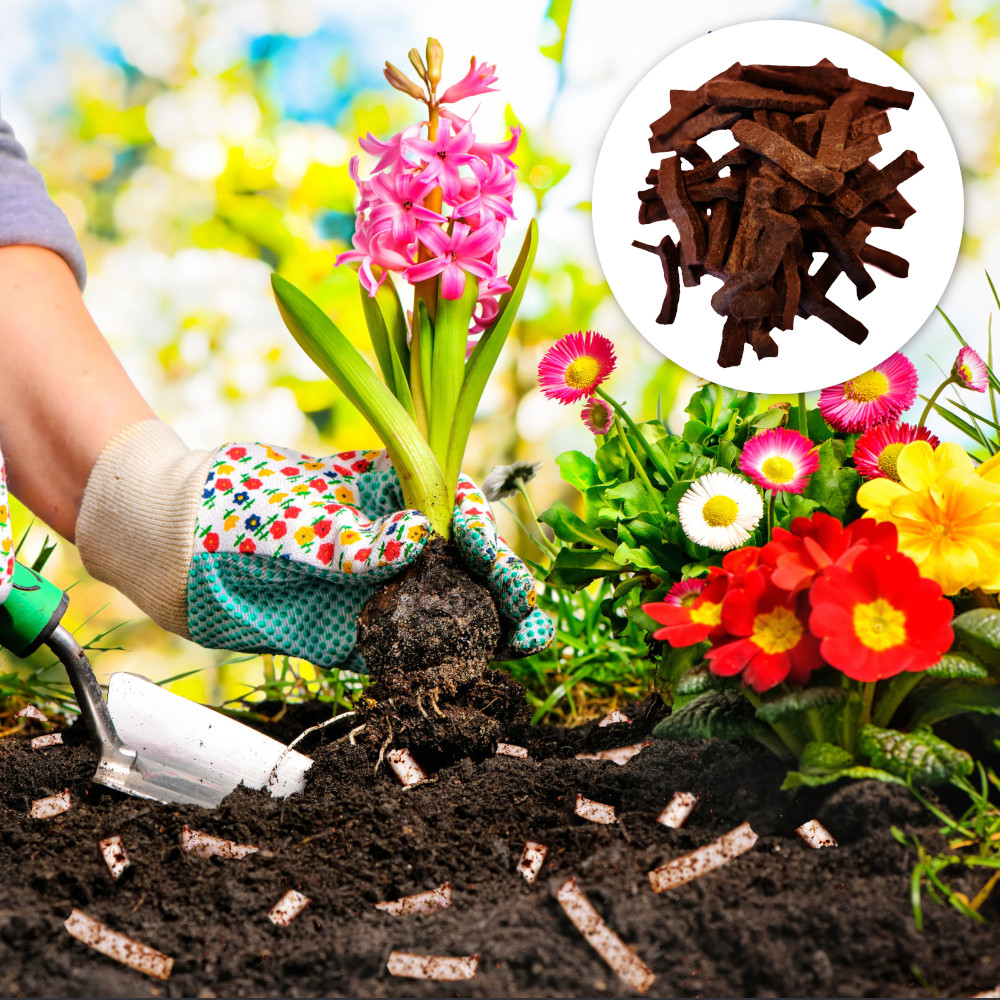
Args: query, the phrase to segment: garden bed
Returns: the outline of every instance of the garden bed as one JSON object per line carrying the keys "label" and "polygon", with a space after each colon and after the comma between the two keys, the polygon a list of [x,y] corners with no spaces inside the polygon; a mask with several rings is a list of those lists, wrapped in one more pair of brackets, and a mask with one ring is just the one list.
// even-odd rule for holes
{"label": "garden bed", "polygon": [[[625,764],[575,758],[576,753],[641,742],[660,711],[633,709],[634,722],[567,730],[538,727],[519,737],[530,759],[498,756],[439,769],[435,781],[405,789],[385,769],[375,778],[361,748],[321,735],[305,793],[282,801],[240,789],[215,810],[170,806],[124,797],[89,783],[96,761],[83,733],[71,728],[64,745],[31,751],[27,736],[0,739],[0,996],[628,996],[634,993],[595,953],[567,918],[553,894],[571,875],[610,927],[656,974],[647,996],[963,996],[994,988],[1000,980],[995,930],[925,900],[925,931],[916,931],[908,894],[913,857],[889,833],[893,823],[939,849],[935,822],[902,788],[868,782],[790,793],[778,791],[785,768],[754,743],[655,741]],[[62,926],[75,908],[175,959],[166,983],[127,969],[73,939]],[[746,820],[760,837],[753,848],[717,871],[656,896],[646,872],[722,835]],[[392,951],[479,958],[475,980],[426,982],[390,976],[386,963]],[[260,847],[242,860],[206,859],[181,851],[183,826]],[[451,884],[452,906],[429,915],[393,916],[373,904]],[[699,803],[680,830],[658,824],[655,818],[676,790],[695,793]],[[113,882],[96,842],[120,834],[132,865]],[[615,807],[619,823],[601,826],[573,815],[577,794]],[[267,912],[291,888],[311,902],[287,927],[271,923]],[[69,788],[73,808],[51,819],[29,819],[31,801]],[[527,840],[547,844],[549,854],[533,886],[517,870]],[[840,842],[837,848],[810,849],[794,828],[817,817]],[[287,740],[308,718],[286,719],[278,736]]]}

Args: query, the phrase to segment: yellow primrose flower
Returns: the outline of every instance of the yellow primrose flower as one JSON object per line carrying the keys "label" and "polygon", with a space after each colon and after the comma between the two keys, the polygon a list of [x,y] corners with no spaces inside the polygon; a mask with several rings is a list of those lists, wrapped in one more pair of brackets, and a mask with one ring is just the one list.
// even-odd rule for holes
{"label": "yellow primrose flower", "polygon": [[878,522],[889,521],[896,525],[899,536],[899,550],[914,559],[922,575],[939,583],[946,594],[954,594],[964,588],[1000,589],[1000,485],[978,477],[972,460],[959,446],[949,442],[932,450],[926,441],[910,443],[900,453],[897,463],[900,483],[885,479],[872,480],[862,485],[857,494],[858,503]]}
{"label": "yellow primrose flower", "polygon": [[313,540],[315,533],[313,527],[309,525],[303,525],[293,535],[294,538],[301,546]]}

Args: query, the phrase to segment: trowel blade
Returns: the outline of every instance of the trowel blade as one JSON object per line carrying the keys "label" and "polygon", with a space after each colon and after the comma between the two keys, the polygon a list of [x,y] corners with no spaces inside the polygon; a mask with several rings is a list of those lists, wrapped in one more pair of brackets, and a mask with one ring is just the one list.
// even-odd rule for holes
{"label": "trowel blade", "polygon": [[168,691],[139,675],[122,672],[111,675],[108,686],[108,709],[121,742],[138,752],[134,766],[126,773],[99,768],[94,780],[129,793],[162,801],[193,804],[213,808],[241,783],[250,788],[266,788],[278,798],[303,790],[306,772],[313,763],[308,757],[220,713]]}

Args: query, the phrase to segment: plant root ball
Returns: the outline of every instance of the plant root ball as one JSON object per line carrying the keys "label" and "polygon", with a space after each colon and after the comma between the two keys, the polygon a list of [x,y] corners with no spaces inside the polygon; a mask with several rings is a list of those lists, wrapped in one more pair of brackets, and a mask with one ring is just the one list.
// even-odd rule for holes
{"label": "plant root ball", "polygon": [[364,659],[372,682],[359,702],[359,721],[366,722],[366,743],[377,749],[391,737],[390,746],[408,746],[429,757],[486,756],[496,741],[507,738],[526,722],[527,708],[523,688],[505,674],[488,667],[503,639],[500,618],[488,588],[470,574],[455,549],[439,537],[432,538],[412,566],[377,590],[358,618],[358,649]]}

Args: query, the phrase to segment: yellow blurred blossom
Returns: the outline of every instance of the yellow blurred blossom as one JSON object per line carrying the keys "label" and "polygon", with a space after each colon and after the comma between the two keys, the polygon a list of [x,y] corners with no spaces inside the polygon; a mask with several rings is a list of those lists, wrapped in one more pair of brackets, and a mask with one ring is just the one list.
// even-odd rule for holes
{"label": "yellow blurred blossom", "polygon": [[908,444],[898,455],[897,466],[900,482],[882,478],[868,481],[858,490],[857,501],[875,521],[892,521],[899,534],[899,549],[914,560],[922,575],[938,582],[946,594],[955,594],[964,589],[1000,590],[1000,482],[990,478],[996,468],[977,469],[967,454],[957,445],[949,441],[933,449],[925,440]]}

